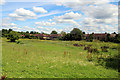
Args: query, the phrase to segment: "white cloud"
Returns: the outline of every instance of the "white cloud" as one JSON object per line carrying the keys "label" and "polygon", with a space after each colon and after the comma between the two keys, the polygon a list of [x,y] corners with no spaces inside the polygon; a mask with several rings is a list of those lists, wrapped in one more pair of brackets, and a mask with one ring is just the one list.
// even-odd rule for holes
{"label": "white cloud", "polygon": [[20,29],[17,24],[13,23],[2,23],[2,27],[0,28],[5,29],[13,29],[15,31],[21,31],[21,27]]}
{"label": "white cloud", "polygon": [[33,7],[33,9],[35,12],[46,13],[47,13],[47,10],[43,9],[45,8],[39,7]]}
{"label": "white cloud", "polygon": [[14,23],[3,23],[2,25],[3,29],[5,26],[5,28],[10,27],[15,27],[17,25]]}
{"label": "white cloud", "polygon": [[40,30],[35,27],[24,26],[20,28],[19,31],[33,31],[40,32]]}
{"label": "white cloud", "polygon": [[118,7],[115,5],[109,4],[105,4],[103,5],[99,5],[95,6],[91,5],[91,6],[84,8],[86,9],[82,11],[86,14],[84,15],[87,15],[88,17],[92,17],[96,19],[106,19],[110,18],[117,17],[118,13]]}
{"label": "white cloud", "polygon": [[36,25],[43,26],[52,26],[57,24],[54,22],[46,22],[42,21],[40,22],[35,22]]}
{"label": "white cloud", "polygon": [[23,8],[18,8],[20,9],[16,9],[14,13],[9,14],[9,18],[10,16],[13,20],[17,20],[24,21],[28,19],[37,19],[37,17],[35,13],[29,10],[27,10]]}
{"label": "white cloud", "polygon": [[60,19],[69,19],[67,20],[72,19],[76,19],[74,20],[79,19],[80,19],[81,15],[82,14],[71,12],[67,13],[65,13],[65,14],[61,16],[58,16],[55,18]]}
{"label": "white cloud", "polygon": [[110,2],[110,0],[68,0],[70,1],[65,0],[61,0],[55,3],[57,4],[55,5],[62,6],[62,5],[68,7],[75,9],[79,9],[83,7],[81,6],[85,6],[89,4],[90,5],[97,5],[106,4]]}
{"label": "white cloud", "polygon": [[53,19],[49,19],[50,23],[52,20]]}
{"label": "white cloud", "polygon": [[39,26],[36,28],[43,29],[43,27]]}
{"label": "white cloud", "polygon": [[77,20],[80,19],[81,15],[82,14],[71,12],[67,13],[63,14],[65,15],[58,16],[54,16],[53,20],[57,23],[65,23],[72,24],[76,26],[80,26],[79,27],[81,26],[75,21],[73,20]]}
{"label": "white cloud", "polygon": [[88,17],[87,17],[83,19],[84,20],[79,23],[87,25],[93,24],[91,25],[98,24],[103,24],[116,25],[118,24],[118,19],[117,18],[113,18],[103,19],[96,19]]}
{"label": "white cloud", "polygon": [[79,10],[83,12],[84,14],[85,12],[85,15],[89,16],[87,17],[92,17],[98,19],[104,19],[108,18],[117,17],[118,15],[118,6],[117,5],[109,4],[110,0],[72,0],[68,1],[62,0],[62,1],[55,4],[60,6],[61,5],[68,7],[73,9],[71,10]]}
{"label": "white cloud", "polygon": [[37,15],[39,16],[37,17],[44,17],[53,15],[63,13],[68,12],[70,10],[64,11],[55,10],[48,13],[44,14]]}
{"label": "white cloud", "polygon": [[63,23],[72,24],[76,26],[80,26],[77,22],[71,19],[57,19],[57,18],[53,20],[57,23]]}
{"label": "white cloud", "polygon": [[59,34],[62,30],[63,32],[63,29],[51,28],[43,27],[45,28],[39,28],[40,31],[46,33],[50,34],[53,30],[57,31]]}
{"label": "white cloud", "polygon": [[1,29],[2,28],[9,28],[16,27],[18,25],[16,24],[12,22],[11,22],[10,18],[6,17],[8,18],[4,18],[0,20],[2,23],[0,23],[0,25],[2,25]]}
{"label": "white cloud", "polygon": [[[82,26],[85,28],[82,30],[86,30],[84,31],[89,33],[90,32],[98,32],[96,33],[105,32],[109,32],[109,33],[113,32],[117,32],[118,27],[116,26],[118,25],[114,25],[104,24],[98,24],[98,23],[94,21],[90,23],[89,21],[87,24],[83,23]],[[82,22],[81,21],[81,23],[82,23]]]}
{"label": "white cloud", "polygon": [[0,0],[0,5],[4,5],[6,1],[4,0]]}

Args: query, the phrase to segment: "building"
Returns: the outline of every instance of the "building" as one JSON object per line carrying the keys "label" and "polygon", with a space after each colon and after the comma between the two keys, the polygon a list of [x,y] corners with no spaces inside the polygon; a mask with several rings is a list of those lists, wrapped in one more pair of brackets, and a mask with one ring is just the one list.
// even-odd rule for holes
{"label": "building", "polygon": [[[108,36],[107,35],[106,33],[93,33],[93,39],[99,40],[103,40],[104,39]],[[84,38],[85,36],[85,39],[89,39],[89,35],[91,34],[85,34]],[[109,35],[111,36],[109,37],[115,37],[117,35],[113,33]]]}
{"label": "building", "polygon": [[[47,40],[53,40],[63,36],[62,34],[49,34],[51,35],[47,34],[30,34],[30,36],[32,36],[36,37],[40,39]],[[21,37],[25,37],[25,35],[21,35]]]}
{"label": "building", "polygon": [[100,40],[102,40],[108,35],[104,33],[96,33],[98,34],[93,34],[93,39]]}

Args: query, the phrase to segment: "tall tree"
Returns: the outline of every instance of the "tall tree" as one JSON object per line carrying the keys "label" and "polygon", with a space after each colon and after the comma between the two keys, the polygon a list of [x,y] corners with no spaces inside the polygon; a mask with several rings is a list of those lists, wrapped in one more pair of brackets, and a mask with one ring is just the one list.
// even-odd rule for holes
{"label": "tall tree", "polygon": [[29,31],[26,31],[26,33],[29,33]]}
{"label": "tall tree", "polygon": [[73,40],[82,40],[83,33],[80,29],[76,28],[74,28],[70,33],[72,37],[70,38]]}
{"label": "tall tree", "polygon": [[88,36],[88,41],[92,42],[93,40],[93,36],[94,34],[93,33]]}
{"label": "tall tree", "polygon": [[57,31],[54,30],[50,33],[53,34],[57,34]]}
{"label": "tall tree", "polygon": [[8,33],[9,33],[14,30],[10,29],[9,28]]}
{"label": "tall tree", "polygon": [[66,34],[66,32],[62,31],[61,32],[61,33],[64,37]]}
{"label": "tall tree", "polygon": [[35,32],[31,31],[30,34],[33,34]]}

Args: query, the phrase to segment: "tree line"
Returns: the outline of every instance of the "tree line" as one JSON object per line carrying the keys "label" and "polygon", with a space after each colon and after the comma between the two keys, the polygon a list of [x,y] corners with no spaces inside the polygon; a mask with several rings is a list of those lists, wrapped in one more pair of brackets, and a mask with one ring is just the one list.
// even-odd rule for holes
{"label": "tree line", "polygon": [[[31,32],[27,31],[25,32],[21,31],[20,33],[20,31],[16,32],[18,31],[14,31],[11,29],[6,30],[8,29],[2,29],[0,32],[2,32],[2,37],[5,37],[11,41],[12,42],[16,42],[14,41],[20,39],[18,38],[22,38],[37,39],[42,39],[40,37],[36,36],[33,35],[36,34],[41,34],[50,35],[48,34],[43,32],[39,33],[40,32],[30,31]],[[78,28],[74,28],[71,32],[70,30],[70,33],[65,33],[67,32],[62,31],[60,34],[64,35],[58,38],[59,40],[70,41],[75,40],[76,41],[85,40],[91,42],[94,40],[94,34],[92,33],[88,35],[87,39],[86,40],[85,32],[83,32],[79,29]],[[115,33],[115,32],[113,33],[117,35],[115,37],[111,37],[109,33],[104,33],[107,35],[105,37],[101,39],[101,41],[108,42],[112,42],[119,43],[120,41],[120,34]],[[54,30],[49,34],[58,34],[58,32]],[[20,36],[23,35],[24,35],[24,37]]]}
{"label": "tree line", "polygon": [[[14,31],[11,29],[6,30],[8,29],[2,29],[0,32],[2,35],[0,36],[5,37],[8,39],[12,42],[16,42],[14,41],[20,39],[18,38],[22,38],[35,39],[40,39],[40,37],[36,36],[33,35],[37,34],[42,34],[49,35],[49,34],[42,32],[41,33],[34,31],[29,31],[31,32],[27,31],[26,32],[20,31],[22,32],[18,31]],[[59,34],[54,30],[50,33],[53,34]],[[22,36],[20,35],[24,35],[24,37]],[[30,36],[30,34],[31,34],[31,35]]]}

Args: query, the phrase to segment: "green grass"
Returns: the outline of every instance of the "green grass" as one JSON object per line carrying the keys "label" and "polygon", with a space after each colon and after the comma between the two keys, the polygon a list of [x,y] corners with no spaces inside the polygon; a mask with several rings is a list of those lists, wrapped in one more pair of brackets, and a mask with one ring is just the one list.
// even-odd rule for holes
{"label": "green grass", "polygon": [[[87,44],[92,44],[94,48],[95,47],[99,48],[103,45],[106,45],[112,47],[117,47],[118,44],[112,43],[94,42],[76,41],[50,41],[32,40],[20,40],[20,41],[25,44],[19,44],[8,42],[7,41],[4,37],[2,40],[2,70],[3,74],[6,73],[7,77],[12,78],[53,78],[116,78],[118,77],[118,73],[117,70],[111,69],[106,69],[105,67],[101,66],[96,66],[96,61],[89,62],[86,58],[87,54],[87,51],[84,50],[83,47],[74,47],[73,44],[75,43],[84,44],[89,45]],[[104,53],[106,55],[112,54],[113,55],[119,53],[117,52],[119,51],[110,49],[109,52],[101,52]],[[69,52],[69,54],[66,54],[66,57],[64,54],[65,50]]]}

